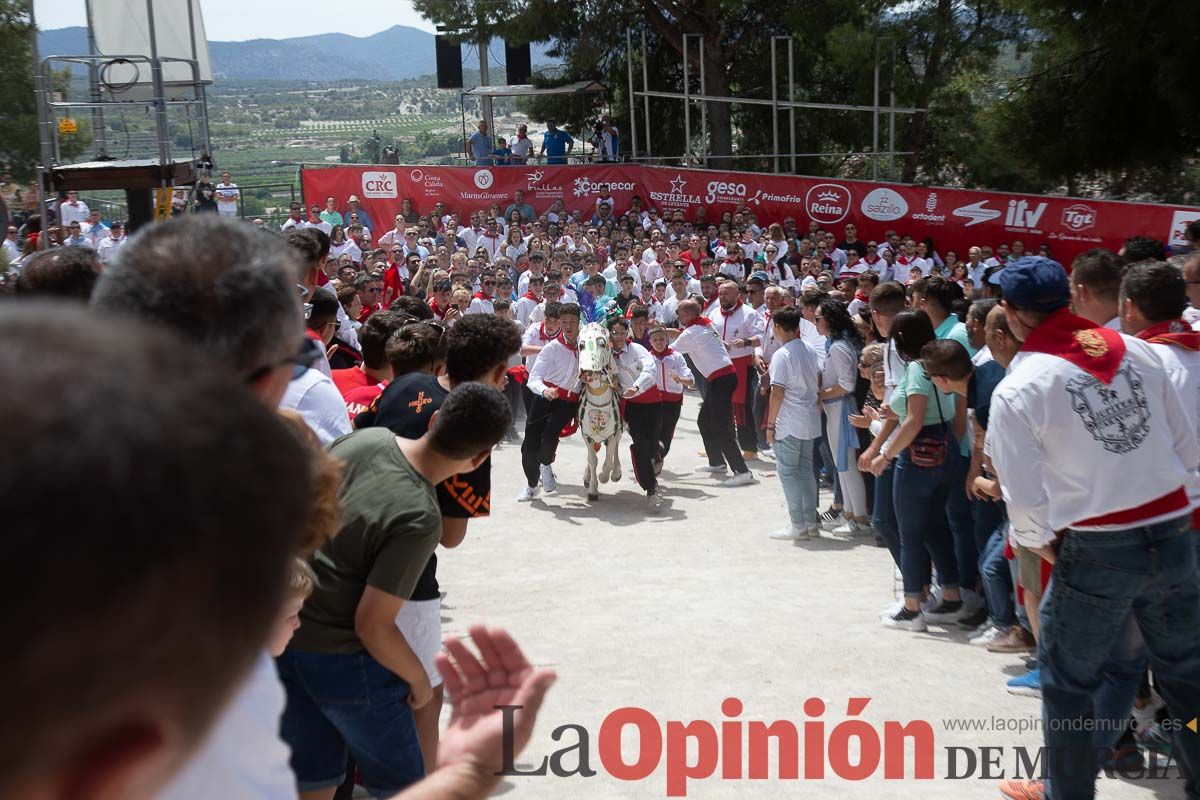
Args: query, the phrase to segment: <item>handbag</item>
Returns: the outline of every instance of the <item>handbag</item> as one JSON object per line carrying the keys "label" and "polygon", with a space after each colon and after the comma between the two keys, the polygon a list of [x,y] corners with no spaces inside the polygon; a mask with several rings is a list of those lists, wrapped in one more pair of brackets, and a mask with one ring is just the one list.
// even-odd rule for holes
{"label": "handbag", "polygon": [[933,468],[942,466],[945,462],[948,450],[948,445],[946,439],[946,425],[938,398],[939,390],[935,386],[932,397],[937,406],[942,429],[937,436],[918,436],[907,448],[911,464],[921,468]]}

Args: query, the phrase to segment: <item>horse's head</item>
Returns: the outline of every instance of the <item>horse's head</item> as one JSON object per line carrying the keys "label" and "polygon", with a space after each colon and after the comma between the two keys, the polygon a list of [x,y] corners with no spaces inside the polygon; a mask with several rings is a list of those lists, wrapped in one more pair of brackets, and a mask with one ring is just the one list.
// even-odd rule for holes
{"label": "horse's head", "polygon": [[597,389],[607,378],[610,373],[612,357],[608,330],[599,323],[588,323],[580,330],[578,338],[579,367],[583,381]]}

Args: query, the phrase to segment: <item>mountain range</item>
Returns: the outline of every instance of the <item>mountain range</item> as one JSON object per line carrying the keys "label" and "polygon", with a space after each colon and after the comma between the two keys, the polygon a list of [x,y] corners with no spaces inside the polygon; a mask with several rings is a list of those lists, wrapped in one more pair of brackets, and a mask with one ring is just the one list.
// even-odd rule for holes
{"label": "mountain range", "polygon": [[[214,80],[402,80],[435,74],[435,35],[419,29],[398,25],[364,38],[334,33],[284,39],[259,39],[237,42],[209,41]],[[87,52],[87,35],[84,26],[39,31],[38,42],[41,56],[82,54]],[[531,49],[531,60],[535,65],[554,62],[545,54],[550,45],[534,45]],[[477,55],[463,47],[465,69],[477,68]],[[503,44],[497,40],[490,45],[493,61],[503,57]],[[502,82],[504,73],[503,67],[494,67],[494,83]]]}

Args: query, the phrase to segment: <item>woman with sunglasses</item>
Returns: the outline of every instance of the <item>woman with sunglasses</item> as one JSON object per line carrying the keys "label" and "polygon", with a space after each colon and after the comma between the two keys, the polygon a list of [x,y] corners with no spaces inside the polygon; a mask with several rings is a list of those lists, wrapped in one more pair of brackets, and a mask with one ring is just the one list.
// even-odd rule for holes
{"label": "woman with sunglasses", "polygon": [[[956,399],[937,390],[919,360],[921,349],[936,338],[931,320],[924,311],[906,310],[896,315],[890,330],[899,357],[906,365],[905,372],[890,397],[889,406],[901,423],[893,439],[882,447],[870,466],[874,475],[881,476],[889,462],[894,461],[893,500],[900,536],[900,560],[904,595],[903,606],[883,618],[884,625],[912,631],[925,631],[928,622],[954,621],[962,610],[958,569],[953,540],[945,510],[953,474],[947,459],[957,444],[951,428],[956,409]],[[935,607],[923,613],[921,604],[928,599],[931,580],[930,565],[931,556],[944,594]]]}

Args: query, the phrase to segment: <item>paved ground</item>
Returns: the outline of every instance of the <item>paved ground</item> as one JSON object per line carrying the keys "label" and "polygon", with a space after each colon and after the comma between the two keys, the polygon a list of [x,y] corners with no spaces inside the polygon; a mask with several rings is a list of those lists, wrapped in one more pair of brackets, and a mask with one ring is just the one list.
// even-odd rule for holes
{"label": "paved ground", "polygon": [[[468,625],[483,622],[508,627],[536,664],[555,667],[559,675],[519,768],[529,769],[557,750],[578,743],[577,733],[565,732],[558,743],[550,738],[554,729],[571,723],[586,728],[592,777],[512,777],[500,789],[517,798],[666,798],[666,752],[650,776],[638,781],[618,781],[603,767],[599,755],[600,724],[610,712],[623,707],[646,708],[659,722],[709,720],[720,731],[723,699],[736,696],[745,705],[740,720],[811,722],[803,706],[809,697],[824,699],[826,738],[846,716],[850,697],[871,698],[861,717],[881,731],[886,721],[929,721],[935,740],[935,780],[883,780],[883,766],[861,783],[839,779],[827,765],[825,780],[780,780],[775,755],[771,755],[769,780],[722,780],[720,765],[712,778],[687,783],[688,797],[935,798],[999,797],[993,780],[981,780],[979,764],[966,780],[947,780],[947,748],[1000,747],[996,769],[1012,774],[1017,765],[1016,747],[1037,748],[1041,733],[986,730],[948,731],[952,719],[1026,726],[1041,722],[1039,701],[1007,695],[1003,682],[1025,670],[1021,659],[969,647],[962,631],[939,628],[916,634],[885,629],[878,623],[879,610],[893,598],[894,572],[887,551],[869,544],[823,540],[798,546],[769,540],[765,534],[786,520],[781,492],[771,463],[753,463],[759,484],[728,490],[690,471],[701,462],[695,423],[697,401],[689,396],[674,449],[662,476],[669,500],[662,512],[651,516],[630,472],[627,446],[622,461],[626,475],[618,485],[604,485],[599,503],[586,503],[580,483],[585,456],[580,439],[564,440],[556,467],[559,493],[524,506],[513,501],[523,483],[516,446],[501,447],[494,458],[492,518],[472,525],[465,543],[439,560],[446,634],[464,634]],[[1099,798],[1183,798],[1180,780],[1101,781]],[[625,734],[625,761],[637,761],[636,735]],[[567,771],[578,763],[574,752],[562,760]],[[908,777],[913,771],[911,750],[905,760]]]}

